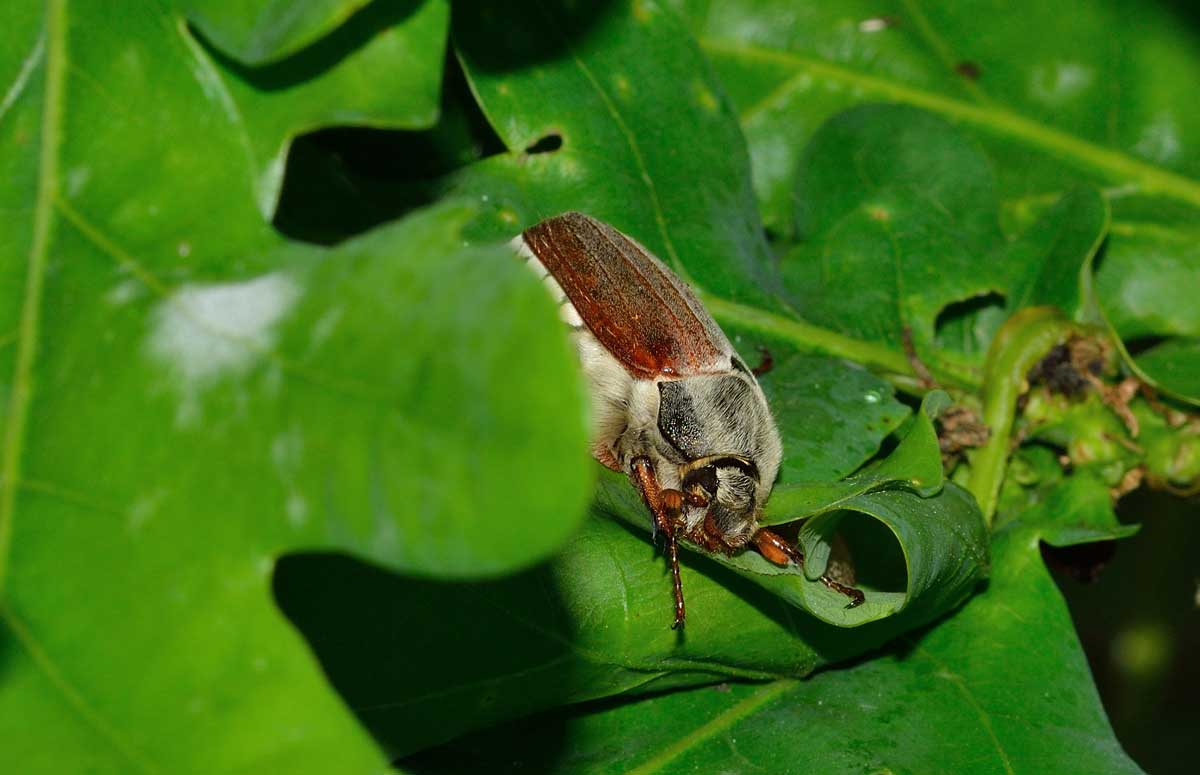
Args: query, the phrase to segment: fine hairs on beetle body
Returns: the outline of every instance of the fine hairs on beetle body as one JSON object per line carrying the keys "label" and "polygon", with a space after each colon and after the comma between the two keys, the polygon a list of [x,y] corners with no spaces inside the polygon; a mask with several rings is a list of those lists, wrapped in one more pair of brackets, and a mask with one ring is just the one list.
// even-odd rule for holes
{"label": "fine hairs on beetle body", "polygon": [[[628,475],[648,507],[657,533],[663,536],[672,573],[675,599],[674,629],[684,625],[685,610],[678,564],[678,539],[682,537],[709,552],[734,553],[753,545],[768,560],[780,565],[804,562],[800,551],[775,532],[759,526],[759,517],[772,489],[782,458],[782,442],[764,395],[753,374],[691,290],[643,246],[607,224],[575,211],[540,222],[513,240],[512,246],[547,285],[575,342],[592,401],[592,454],[601,464]],[[850,597],[849,608],[863,601],[861,592],[822,575],[823,584]]]}

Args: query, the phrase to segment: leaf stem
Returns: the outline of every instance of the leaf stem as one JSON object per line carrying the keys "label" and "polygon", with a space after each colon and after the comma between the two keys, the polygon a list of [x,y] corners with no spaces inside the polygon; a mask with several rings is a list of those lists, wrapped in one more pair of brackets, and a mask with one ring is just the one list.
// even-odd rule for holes
{"label": "leaf stem", "polygon": [[968,488],[976,498],[989,527],[993,519],[1009,453],[1011,435],[1019,396],[1027,389],[1026,373],[1055,346],[1064,342],[1073,334],[1081,330],[1078,325],[1066,319],[1056,307],[1043,307],[1024,308],[1011,316],[997,333],[990,346],[986,360],[983,390],[983,419],[990,431],[989,440],[972,455]]}
{"label": "leaf stem", "polygon": [[[699,291],[700,298],[707,310],[718,320],[789,341],[802,351],[818,353],[842,358],[885,371],[896,377],[892,380],[899,388],[914,392],[925,392],[911,389],[917,383],[912,380],[917,376],[907,356],[897,349],[852,337],[809,323],[733,302]],[[930,364],[935,376],[941,384],[970,391],[980,388],[980,377],[967,367],[945,362]]]}

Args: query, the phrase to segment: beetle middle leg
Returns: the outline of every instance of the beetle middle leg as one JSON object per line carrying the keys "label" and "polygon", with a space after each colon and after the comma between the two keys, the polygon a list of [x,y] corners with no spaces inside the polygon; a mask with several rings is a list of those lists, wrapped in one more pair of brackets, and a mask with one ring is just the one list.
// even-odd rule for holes
{"label": "beetle middle leg", "polygon": [[683,500],[683,494],[677,490],[661,489],[649,458],[639,457],[633,460],[631,466],[632,477],[652,515],[656,530],[664,535],[668,559],[672,575],[675,608],[672,629],[677,629],[684,626],[686,614],[679,568],[677,531],[679,515]]}
{"label": "beetle middle leg", "polygon": [[[755,534],[753,540],[760,553],[769,561],[777,565],[786,566],[789,561],[803,567],[804,556],[798,547],[791,544],[778,534],[766,528],[760,528]],[[864,592],[854,587],[842,584],[825,573],[819,579],[827,588],[851,598],[846,608],[854,608],[863,603],[865,599]]]}

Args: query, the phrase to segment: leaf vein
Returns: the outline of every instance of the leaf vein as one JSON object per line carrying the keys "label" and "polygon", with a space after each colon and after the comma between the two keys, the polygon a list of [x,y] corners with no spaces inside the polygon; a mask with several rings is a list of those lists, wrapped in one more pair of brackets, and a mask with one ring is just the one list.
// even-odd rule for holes
{"label": "leaf vein", "polygon": [[[598,95],[629,147],[650,199],[656,223],[673,268],[688,284],[696,285],[688,276],[670,236],[661,204],[654,181],[650,174],[643,154],[635,136],[625,121],[609,93],[603,87],[587,65],[578,55],[568,38],[561,36],[574,63]],[[543,13],[549,16],[543,7]]]}
{"label": "leaf vein", "polygon": [[967,703],[974,709],[980,720],[981,725],[990,739],[1000,760],[1006,775],[1016,775],[1011,762],[1007,753],[994,729],[991,716],[979,701],[961,676],[954,672],[943,662],[927,650],[910,638],[903,638],[913,646],[914,651],[933,663],[941,670],[941,677],[953,683]]}
{"label": "leaf vein", "polygon": [[478,690],[513,679],[526,678],[532,675],[549,670],[571,660],[571,654],[567,653],[540,664],[502,674],[464,683],[391,702],[380,703],[371,705],[357,705],[352,708],[358,713],[385,713],[436,700],[444,699],[465,692]]}
{"label": "leaf vein", "polygon": [[[941,63],[953,74],[957,74],[958,58],[941,35],[933,26],[924,12],[918,4],[917,0],[902,0],[902,4],[913,22],[920,37],[924,39]],[[986,95],[974,81],[963,77],[960,81],[961,86],[976,102],[985,103],[989,101]]]}
{"label": "leaf vein", "polygon": [[72,685],[24,622],[20,620],[10,608],[0,604],[0,619],[9,629],[44,676],[61,694],[66,703],[84,723],[104,739],[139,771],[146,773],[158,773],[163,771],[155,763],[121,737],[117,730],[108,723],[87,701],[76,687]]}
{"label": "leaf vein", "polygon": [[45,37],[40,35],[33,48],[22,63],[20,68],[10,87],[0,102],[0,122],[6,114],[24,91],[34,70],[42,61],[45,50]]}
{"label": "leaf vein", "polygon": [[736,704],[729,707],[638,766],[628,771],[626,775],[647,775],[662,771],[673,761],[689,750],[697,747],[711,738],[725,731],[744,718],[750,715],[795,687],[797,683],[789,681],[781,681],[769,684]]}
{"label": "leaf vein", "polygon": [[856,71],[844,66],[786,51],[779,51],[743,43],[707,38],[701,41],[704,48],[712,53],[789,65],[803,72],[857,87],[885,99],[912,105],[976,127],[987,132],[1019,141],[1028,146],[1049,150],[1083,167],[1094,170],[1113,180],[1126,180],[1137,184],[1141,191],[1162,194],[1200,207],[1200,182],[1130,155],[1123,151],[1104,147],[1056,128],[1051,127],[1007,109],[989,105],[977,105]]}

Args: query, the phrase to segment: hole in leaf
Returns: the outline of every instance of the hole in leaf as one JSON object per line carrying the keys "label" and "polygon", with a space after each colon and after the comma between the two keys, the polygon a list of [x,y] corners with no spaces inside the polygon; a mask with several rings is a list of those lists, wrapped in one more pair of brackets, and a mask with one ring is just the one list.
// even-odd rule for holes
{"label": "hole in leaf", "polygon": [[539,139],[525,148],[525,153],[531,155],[549,153],[559,150],[563,144],[562,135],[556,132],[552,132]]}
{"label": "hole in leaf", "polygon": [[988,292],[949,304],[940,311],[935,320],[935,344],[945,349],[970,354],[984,352],[994,334],[1006,317],[1005,296],[995,292]]}
{"label": "hole in leaf", "polygon": [[435,201],[441,194],[445,175],[506,149],[478,107],[455,58],[448,57],[438,125],[423,131],[384,130],[362,127],[331,127],[304,135],[294,140],[287,160],[281,194],[274,219],[275,228],[290,238],[331,245]]}

